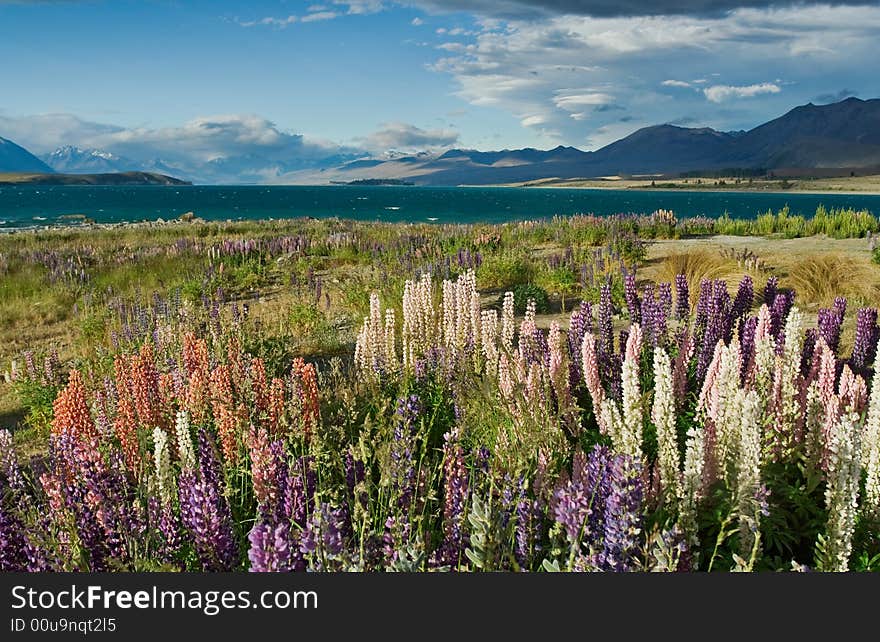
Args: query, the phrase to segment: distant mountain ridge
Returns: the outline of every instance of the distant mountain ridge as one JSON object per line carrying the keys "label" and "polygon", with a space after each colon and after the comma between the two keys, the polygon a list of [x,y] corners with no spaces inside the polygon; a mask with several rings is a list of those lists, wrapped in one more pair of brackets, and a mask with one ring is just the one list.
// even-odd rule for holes
{"label": "distant mountain ridge", "polygon": [[49,173],[53,172],[52,168],[22,147],[11,141],[4,138],[0,137],[0,172],[26,172]]}
{"label": "distant mountain ridge", "polygon": [[319,172],[296,172],[280,177],[279,183],[315,183],[361,179],[404,179],[421,185],[500,184],[551,178],[586,178],[615,175],[669,175],[685,172],[718,170],[731,168],[754,169],[799,168],[805,170],[831,168],[870,168],[880,166],[880,99],[865,100],[849,98],[840,102],[826,105],[809,104],[797,107],[780,117],[747,131],[723,132],[708,128],[689,128],[666,124],[643,128],[594,152],[585,152],[572,147],[560,146],[551,150],[522,149],[490,152],[454,149],[430,158],[412,156],[383,161],[357,161]]}

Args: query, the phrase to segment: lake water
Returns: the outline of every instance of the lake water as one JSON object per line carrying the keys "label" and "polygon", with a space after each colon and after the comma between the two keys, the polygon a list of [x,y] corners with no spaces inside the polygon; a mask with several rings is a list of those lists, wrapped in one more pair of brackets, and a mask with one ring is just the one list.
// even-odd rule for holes
{"label": "lake water", "polygon": [[393,222],[428,222],[447,223],[498,222],[583,213],[602,215],[617,213],[650,213],[660,208],[673,210],[678,217],[702,215],[716,217],[726,212],[735,217],[750,218],[769,209],[778,210],[788,204],[793,213],[812,214],[817,206],[866,208],[880,214],[880,195],[819,195],[796,193],[758,193],[654,190],[614,190],[547,188],[479,188],[390,186],[188,186],[178,187],[142,186],[122,187],[62,186],[0,186],[0,229],[65,223],[65,215],[82,214],[100,223],[170,219],[189,211],[206,220],[275,219],[301,217],[335,217]]}

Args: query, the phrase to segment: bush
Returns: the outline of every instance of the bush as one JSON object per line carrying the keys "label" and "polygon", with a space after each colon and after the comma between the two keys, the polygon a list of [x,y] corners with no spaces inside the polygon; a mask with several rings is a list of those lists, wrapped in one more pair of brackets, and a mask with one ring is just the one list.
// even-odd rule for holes
{"label": "bush", "polygon": [[[514,300],[514,306],[516,314],[523,314],[530,299],[534,300],[536,312],[541,313],[549,311],[548,295],[546,291],[540,287],[533,284],[519,284],[513,288]],[[504,299],[501,296],[499,303]]]}

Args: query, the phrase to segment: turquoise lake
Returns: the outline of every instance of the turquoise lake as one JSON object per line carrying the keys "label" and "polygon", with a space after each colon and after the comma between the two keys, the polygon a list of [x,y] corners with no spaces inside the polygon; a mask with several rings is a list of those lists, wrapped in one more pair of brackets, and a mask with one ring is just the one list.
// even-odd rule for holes
{"label": "turquoise lake", "polygon": [[392,222],[489,223],[583,213],[602,215],[618,213],[650,213],[660,208],[673,210],[678,217],[702,215],[716,218],[727,211],[733,217],[750,218],[769,209],[776,210],[788,205],[793,213],[812,214],[817,206],[866,208],[880,214],[880,195],[867,195],[641,190],[608,190],[600,189],[371,186],[173,186],[94,187],[87,186],[4,186],[0,188],[0,230],[65,223],[64,215],[81,214],[101,223],[170,219],[190,211],[207,220],[277,219],[301,217],[334,217]]}

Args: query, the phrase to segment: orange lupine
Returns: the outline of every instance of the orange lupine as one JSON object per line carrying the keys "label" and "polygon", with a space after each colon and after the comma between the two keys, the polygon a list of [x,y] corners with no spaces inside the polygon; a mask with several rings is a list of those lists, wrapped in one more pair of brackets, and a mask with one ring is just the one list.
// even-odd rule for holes
{"label": "orange lupine", "polygon": [[281,429],[281,421],[284,414],[285,406],[285,384],[283,380],[279,378],[273,378],[270,388],[269,395],[269,405],[266,423],[268,430],[273,437],[277,436]]}
{"label": "orange lupine", "polygon": [[66,388],[59,393],[53,404],[53,419],[51,429],[53,434],[60,434],[69,432],[78,437],[86,437],[91,438],[97,436],[97,431],[86,401],[85,388],[81,373],[75,369],[70,371],[69,380]]}

